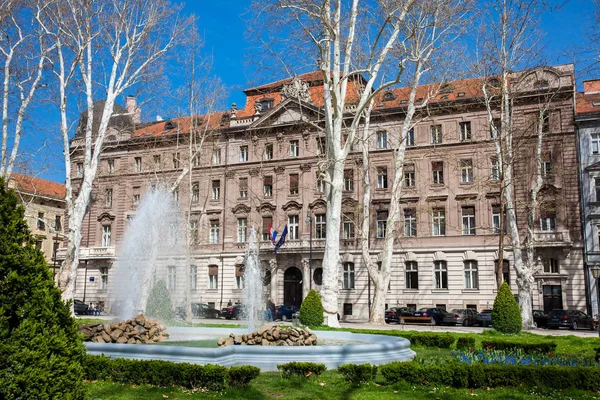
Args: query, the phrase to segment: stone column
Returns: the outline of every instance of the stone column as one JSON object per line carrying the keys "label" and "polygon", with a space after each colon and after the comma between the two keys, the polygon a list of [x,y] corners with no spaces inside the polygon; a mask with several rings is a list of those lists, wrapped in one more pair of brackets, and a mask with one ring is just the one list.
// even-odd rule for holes
{"label": "stone column", "polygon": [[278,277],[277,279],[278,271],[278,265],[276,259],[270,259],[269,262],[269,268],[271,272],[270,296],[272,301],[277,305],[282,303],[278,296]]}
{"label": "stone column", "polygon": [[307,296],[309,289],[310,291],[310,281],[312,278],[310,271],[310,266],[309,259],[307,258],[302,258],[301,262],[302,266],[303,279],[302,283],[303,293],[303,298]]}

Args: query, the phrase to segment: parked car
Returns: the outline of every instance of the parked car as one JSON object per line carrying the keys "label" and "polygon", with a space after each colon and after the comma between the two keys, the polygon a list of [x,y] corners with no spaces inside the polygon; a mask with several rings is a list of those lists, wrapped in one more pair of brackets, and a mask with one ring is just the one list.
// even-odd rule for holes
{"label": "parked car", "polygon": [[477,324],[483,327],[491,326],[492,324],[492,315],[491,317],[492,310],[490,309],[486,309],[479,313],[477,320]]}
{"label": "parked car", "polygon": [[298,312],[299,312],[299,308],[294,306],[292,306],[280,305],[275,308],[275,312],[273,316],[273,320],[279,320],[285,321],[289,319],[292,319],[294,314]]}
{"label": "parked car", "polygon": [[551,329],[557,329],[561,327],[567,327],[573,330],[576,330],[580,328],[594,329],[594,325],[592,317],[578,310],[552,310],[547,316],[547,326]]}
{"label": "parked car", "polygon": [[412,313],[412,316],[417,317],[432,317],[436,325],[442,325],[443,321],[447,314],[445,310],[441,308],[422,308]]}
{"label": "parked car", "polygon": [[534,323],[537,328],[543,327],[547,327],[547,313],[542,310],[533,310],[533,313]]}
{"label": "parked car", "polygon": [[207,304],[199,303],[192,303],[192,313],[194,317],[201,318],[220,318],[221,312],[215,308],[211,307]]}
{"label": "parked car", "polygon": [[221,310],[221,316],[225,317],[225,319],[241,319],[243,315],[243,307],[240,303],[235,305],[226,307]]}
{"label": "parked car", "polygon": [[415,310],[411,308],[405,307],[394,307],[385,311],[385,322],[388,323],[394,322],[399,323],[401,317],[406,316],[412,316]]}
{"label": "parked car", "polygon": [[458,325],[469,326],[477,324],[477,319],[479,314],[477,310],[471,309],[454,309],[444,317],[443,323],[450,325]]}
{"label": "parked car", "polygon": [[77,299],[75,299],[74,302],[74,311],[75,313],[80,315],[84,315],[88,313],[89,306],[82,301]]}

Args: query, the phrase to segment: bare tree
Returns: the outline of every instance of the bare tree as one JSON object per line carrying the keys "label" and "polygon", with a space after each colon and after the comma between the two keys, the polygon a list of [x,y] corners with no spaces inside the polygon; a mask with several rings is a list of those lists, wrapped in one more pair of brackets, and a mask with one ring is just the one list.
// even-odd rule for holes
{"label": "bare tree", "polygon": [[[61,267],[59,283],[64,299],[71,299],[77,274],[82,223],[86,213],[103,146],[114,110],[115,101],[124,91],[140,83],[155,63],[175,46],[181,34],[188,27],[188,22],[179,19],[179,9],[166,0],[127,0],[123,1],[111,0],[94,1],[86,0],[62,0],[44,10],[38,19],[52,39],[56,48],[54,56],[57,65],[54,70],[57,79],[60,94],[61,130],[66,171],[68,232],[69,240],[65,259]],[[73,104],[67,93],[77,81],[78,77],[83,85],[87,122],[79,131],[81,139],[73,143],[73,151],[70,147],[70,128],[68,108]],[[71,151],[82,152],[84,157],[80,187],[74,188],[71,176]],[[95,114],[95,100],[100,96],[104,101],[100,114]],[[94,121],[94,117],[101,117],[98,125]]]}

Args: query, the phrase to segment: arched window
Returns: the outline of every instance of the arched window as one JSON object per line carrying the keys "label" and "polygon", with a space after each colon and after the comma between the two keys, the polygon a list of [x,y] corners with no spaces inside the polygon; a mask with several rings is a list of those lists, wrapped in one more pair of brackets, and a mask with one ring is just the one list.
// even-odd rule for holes
{"label": "arched window", "polygon": [[320,286],[322,283],[323,269],[321,268],[316,268],[313,273],[313,279],[316,285]]}
{"label": "arched window", "polygon": [[465,289],[478,289],[478,266],[476,261],[470,260],[464,261]]}

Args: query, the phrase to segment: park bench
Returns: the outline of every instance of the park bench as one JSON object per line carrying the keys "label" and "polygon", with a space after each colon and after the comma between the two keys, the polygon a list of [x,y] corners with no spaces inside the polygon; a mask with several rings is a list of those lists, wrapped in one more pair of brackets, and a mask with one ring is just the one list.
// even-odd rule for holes
{"label": "park bench", "polygon": [[436,325],[435,321],[433,317],[415,316],[405,316],[400,318],[400,324],[402,325],[411,324],[415,324],[432,325],[432,326]]}

